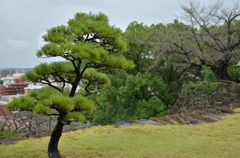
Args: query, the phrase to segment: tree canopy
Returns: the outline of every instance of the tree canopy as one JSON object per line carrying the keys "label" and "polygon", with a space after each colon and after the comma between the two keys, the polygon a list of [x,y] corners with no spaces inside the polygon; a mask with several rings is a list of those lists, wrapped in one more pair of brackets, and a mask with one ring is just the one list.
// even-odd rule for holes
{"label": "tree canopy", "polygon": [[240,33],[240,23],[239,19],[240,15],[240,10],[239,3],[232,4],[232,5],[227,7],[220,1],[208,6],[193,1],[188,3],[187,5],[181,5],[184,12],[182,19],[192,28],[191,34],[194,38],[193,42],[195,43],[196,52],[200,52],[195,56],[200,59],[200,64],[209,66],[219,77],[221,79],[231,79],[227,72],[227,68],[230,64],[237,56],[239,60]]}
{"label": "tree canopy", "polygon": [[[123,39],[121,30],[113,26],[110,26],[108,17],[102,13],[95,14],[77,13],[74,18],[69,20],[67,26],[63,25],[51,28],[47,32],[43,37],[46,44],[37,52],[37,56],[43,58],[60,57],[66,60],[64,62],[44,63],[37,66],[31,71],[26,73],[23,78],[28,81],[38,82],[48,86],[48,87],[38,91],[31,92],[30,95],[14,99],[8,106],[8,110],[24,110],[46,115],[58,115],[58,122],[52,134],[48,149],[49,157],[61,157],[57,147],[62,131],[63,125],[68,124],[73,120],[84,122],[89,114],[91,114],[94,108],[94,102],[85,97],[92,93],[89,89],[90,86],[96,84],[106,85],[110,84],[110,81],[106,74],[97,71],[96,69],[102,69],[106,67],[111,68],[127,69],[134,67],[133,63],[120,54],[126,49],[126,45]],[[76,93],[80,89],[84,89],[85,93],[84,94]]]}

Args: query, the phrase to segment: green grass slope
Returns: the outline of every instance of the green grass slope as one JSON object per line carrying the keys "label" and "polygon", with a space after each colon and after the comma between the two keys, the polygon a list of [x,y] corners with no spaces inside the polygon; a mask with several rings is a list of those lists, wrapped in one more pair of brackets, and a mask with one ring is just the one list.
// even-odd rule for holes
{"label": "green grass slope", "polygon": [[[66,133],[64,133],[60,141],[59,148],[64,158],[240,158],[240,112],[226,117],[227,118],[216,123],[212,123],[195,125],[169,125],[165,126],[147,125],[136,125],[129,127],[117,127],[111,126],[97,127]],[[6,146],[4,145],[0,145],[0,158],[13,158],[11,157],[19,158],[47,158],[47,148],[49,137],[44,137],[42,138],[32,138],[13,145]]]}

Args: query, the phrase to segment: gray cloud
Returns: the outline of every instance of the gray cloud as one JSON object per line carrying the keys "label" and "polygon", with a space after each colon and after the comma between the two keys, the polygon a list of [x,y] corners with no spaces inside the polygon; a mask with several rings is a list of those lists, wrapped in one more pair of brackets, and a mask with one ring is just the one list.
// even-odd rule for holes
{"label": "gray cloud", "polygon": [[0,68],[15,67],[33,67],[45,60],[39,60],[35,55],[36,51],[44,44],[41,39],[41,35],[48,29],[55,26],[67,24],[68,19],[73,17],[76,12],[91,12],[95,13],[102,12],[108,15],[111,24],[124,30],[130,22],[135,21],[142,22],[149,25],[155,23],[168,23],[173,21],[177,15],[181,12],[180,4],[187,2],[185,0],[114,0],[42,0],[32,1],[34,0],[1,0],[0,9],[0,22],[1,26],[0,33]]}

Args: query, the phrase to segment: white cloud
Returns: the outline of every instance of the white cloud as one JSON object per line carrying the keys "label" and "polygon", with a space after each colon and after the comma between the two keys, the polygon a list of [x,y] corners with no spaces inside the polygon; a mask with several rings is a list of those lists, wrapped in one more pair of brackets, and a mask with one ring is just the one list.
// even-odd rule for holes
{"label": "white cloud", "polygon": [[41,34],[38,39],[37,44],[37,49],[39,49],[44,45],[47,43],[43,40],[42,36],[46,34],[47,32],[46,31],[42,33]]}
{"label": "white cloud", "polygon": [[6,42],[8,46],[9,47],[15,49],[23,49],[28,47],[29,45],[29,43],[25,41],[21,40],[12,39],[8,38],[7,40],[6,38]]}

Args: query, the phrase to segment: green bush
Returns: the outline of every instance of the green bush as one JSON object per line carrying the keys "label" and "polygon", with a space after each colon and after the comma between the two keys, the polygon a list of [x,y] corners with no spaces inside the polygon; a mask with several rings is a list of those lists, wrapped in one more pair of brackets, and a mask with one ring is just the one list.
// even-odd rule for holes
{"label": "green bush", "polygon": [[185,85],[184,86],[185,90],[186,88],[186,93],[191,96],[198,95],[203,93],[206,94],[210,94],[216,90],[219,86],[219,83],[215,82],[215,83],[204,82],[203,81],[196,83],[192,83]]}
{"label": "green bush", "polygon": [[235,65],[231,65],[233,66],[229,66],[227,70],[227,72],[232,78],[236,80],[240,80],[240,67]]}
{"label": "green bush", "polygon": [[158,96],[165,96],[169,98],[168,101],[173,103],[173,97],[169,95],[165,94],[167,85],[163,82],[161,78],[154,77],[150,74],[143,74],[139,73],[135,76],[122,71],[118,71],[111,75],[109,75],[112,80],[112,85],[107,86],[100,89],[100,94],[96,97],[97,109],[92,120],[93,124],[110,124],[115,122],[132,120],[141,119],[147,118],[155,116],[161,116],[166,114],[168,109],[166,103]]}
{"label": "green bush", "polygon": [[217,82],[217,79],[212,71],[209,67],[204,66],[201,71],[201,73],[203,77],[203,81],[206,82]]}
{"label": "green bush", "polygon": [[20,133],[18,133],[14,131],[0,131],[0,140],[10,139],[14,139],[24,137],[25,135],[26,134]]}
{"label": "green bush", "polygon": [[203,67],[201,72],[202,76],[203,76],[202,81],[197,82],[193,83],[190,83],[183,86],[185,90],[185,94],[186,93],[191,96],[198,95],[203,93],[206,94],[210,94],[216,90],[219,86],[219,84],[214,74],[211,70],[211,69],[207,67]]}

